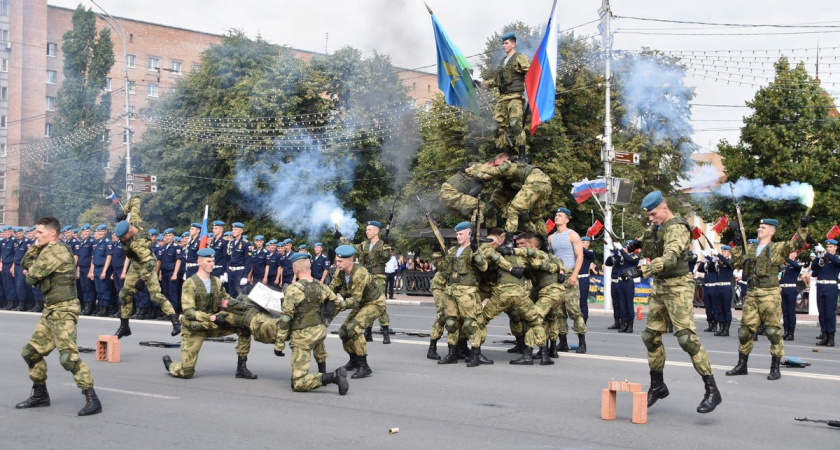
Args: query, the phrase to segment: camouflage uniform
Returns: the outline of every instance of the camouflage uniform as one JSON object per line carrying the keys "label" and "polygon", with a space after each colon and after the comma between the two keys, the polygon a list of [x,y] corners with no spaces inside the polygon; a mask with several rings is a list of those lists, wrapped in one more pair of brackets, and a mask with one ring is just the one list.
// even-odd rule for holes
{"label": "camouflage uniform", "polygon": [[[385,296],[386,290],[386,284],[385,265],[391,257],[391,248],[380,239],[371,247],[370,241],[366,240],[359,244],[353,244],[342,236],[340,240],[342,244],[354,246],[358,258],[359,264],[364,267],[371,276],[373,281]],[[384,302],[381,315],[374,318],[374,320],[378,318],[380,325],[385,331],[389,328],[390,319]],[[373,322],[372,319],[366,327],[372,326]]]}
{"label": "camouflage uniform", "polygon": [[39,285],[45,301],[45,306],[31,338],[22,351],[22,356],[29,367],[29,376],[35,385],[44,385],[47,379],[47,365],[44,359],[53,349],[58,348],[60,355],[60,363],[68,371],[72,373],[77,386],[84,391],[93,387],[93,380],[87,365],[78,356],[76,326],[81,309],[75,286],[75,263],[71,249],[66,244],[59,242],[52,242],[44,246],[32,245],[25,255],[22,264],[23,269],[27,271],[25,278],[26,283],[31,286]]}
{"label": "camouflage uniform", "polygon": [[660,226],[653,225],[646,230],[642,239],[642,257],[651,258],[650,264],[640,268],[643,277],[653,277],[652,290],[649,300],[649,311],[646,329],[641,336],[648,351],[648,360],[651,371],[659,373],[663,371],[666,358],[661,335],[667,331],[669,318],[673,325],[678,342],[682,349],[688,353],[695,369],[702,376],[712,375],[711,365],[706,352],[696,334],[694,319],[693,299],[695,288],[695,282],[688,270],[689,250],[691,242],[691,231],[685,219],[679,216],[675,216]]}
{"label": "camouflage uniform", "polygon": [[251,335],[248,329],[231,325],[218,325],[210,321],[210,316],[220,313],[222,300],[233,300],[222,287],[222,283],[219,278],[211,276],[211,291],[207,294],[204,282],[195,274],[184,283],[182,290],[182,301],[183,313],[181,320],[183,326],[181,350],[181,362],[175,362],[170,365],[169,370],[171,375],[181,378],[191,378],[194,374],[199,352],[205,339],[212,337],[219,337],[238,334],[238,342],[235,350],[238,356],[246,357],[250,351],[251,343]]}
{"label": "camouflage uniform", "polygon": [[364,329],[370,326],[376,318],[381,316],[385,309],[385,293],[373,279],[368,270],[358,264],[354,266],[347,282],[345,272],[337,271],[330,284],[330,288],[336,293],[342,296],[351,310],[338,332],[343,344],[344,349],[349,355],[367,356],[366,342],[363,335]]}
{"label": "camouflage uniform", "polygon": [[551,180],[543,171],[534,166],[508,160],[495,167],[484,163],[472,165],[466,172],[482,180],[489,180],[498,179],[509,182],[512,188],[518,190],[506,207],[506,219],[505,230],[509,232],[524,231],[535,234],[544,238],[547,234],[546,226],[542,219],[542,215],[552,191]]}
{"label": "camouflage uniform", "polygon": [[445,321],[444,326],[447,331],[447,343],[452,346],[456,346],[461,332],[465,333],[472,347],[480,347],[486,335],[486,325],[478,292],[477,267],[486,267],[486,262],[480,254],[474,254],[470,247],[465,247],[458,256],[458,248],[453,247],[449,249],[445,258],[445,265],[438,269],[447,282],[442,292]]}
{"label": "camouflage uniform", "polygon": [[524,117],[524,97],[525,87],[524,82],[525,76],[530,66],[530,61],[525,55],[516,52],[506,60],[502,60],[496,70],[493,79],[488,81],[484,84],[489,87],[498,87],[500,93],[494,108],[494,117],[498,126],[496,137],[496,145],[499,150],[510,146],[505,136],[505,131],[510,139],[515,145],[520,147],[526,145],[526,133],[523,125]]}
{"label": "camouflage uniform", "polygon": [[127,319],[131,314],[133,307],[133,297],[138,291],[136,285],[138,281],[143,280],[150,296],[152,303],[159,306],[166,316],[175,315],[174,307],[162,293],[160,284],[155,270],[157,261],[154,254],[151,250],[151,244],[148,233],[145,229],[140,214],[140,197],[133,197],[126,206],[125,213],[131,215],[128,219],[130,224],[139,230],[128,239],[123,239],[123,251],[131,262],[126,274],[123,286],[119,293],[120,304],[120,318]]}
{"label": "camouflage uniform", "polygon": [[440,253],[434,253],[432,257],[436,262],[437,270],[430,283],[430,289],[432,293],[435,305],[436,317],[430,332],[430,337],[433,342],[439,340],[442,336],[446,319],[443,305],[444,301],[444,293],[446,286],[446,281],[445,274],[448,270],[442,265],[447,263]]}
{"label": "camouflage uniform", "polygon": [[537,313],[543,320],[544,327],[552,340],[557,338],[557,327],[553,325],[554,331],[553,338],[548,328],[557,320],[552,320],[552,314],[556,315],[563,301],[563,297],[568,290],[565,285],[557,282],[557,273],[565,271],[562,261],[554,256],[537,249],[521,248],[516,248],[513,253],[525,261],[529,270],[534,287],[533,291],[536,296],[535,306]]}
{"label": "camouflage uniform", "polygon": [[[482,189],[482,183],[462,172],[458,172],[441,185],[440,194],[441,202],[452,212],[472,221],[474,220],[475,213],[478,203],[478,196]],[[493,223],[487,225],[490,227],[495,227],[495,213],[487,211],[487,204],[482,200],[480,210],[483,216],[489,217],[493,217]],[[478,223],[483,223],[481,216]]]}

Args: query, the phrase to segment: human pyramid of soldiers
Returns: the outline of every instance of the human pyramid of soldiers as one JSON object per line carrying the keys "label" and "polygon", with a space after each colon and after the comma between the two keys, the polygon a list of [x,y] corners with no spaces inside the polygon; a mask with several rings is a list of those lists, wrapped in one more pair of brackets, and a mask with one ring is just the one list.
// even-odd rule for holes
{"label": "human pyramid of soldiers", "polygon": [[[250,244],[241,236],[245,225],[235,222],[229,239],[216,235],[208,247],[199,249],[198,223],[181,240],[184,250],[174,245],[174,229],[164,230],[163,250],[154,250],[151,230],[145,230],[138,197],[129,200],[114,230],[113,247],[119,246],[128,262],[120,274],[119,307],[101,303],[96,315],[119,314],[118,338],[129,336],[135,296],[147,290],[150,299],[172,323],[172,335],[182,334],[180,362],[163,356],[165,371],[175,378],[193,378],[201,345],[206,339],[237,334],[237,378],[256,379],[246,365],[252,339],[273,345],[276,356],[285,356],[287,340],[291,351],[291,384],[294,391],[307,391],[335,383],[342,396],[349,391],[348,370],[354,380],[372,376],[367,347],[373,322],[378,319],[383,328],[383,343],[390,343],[385,296],[385,263],[391,258],[391,248],[379,235],[380,222],[366,222],[366,240],[355,245],[335,231],[342,245],[335,249],[335,273],[327,286],[320,244],[315,244],[316,258],[302,250],[292,253],[290,240],[284,241],[285,253],[279,266],[261,252],[274,253],[279,243],[270,240],[268,250],[262,248],[263,236],[255,236],[257,258],[248,258]],[[481,353],[489,322],[504,312],[510,319],[510,330],[516,340],[514,365],[552,365],[561,352],[569,351],[567,319],[571,318],[578,338],[577,353],[586,353],[587,312],[581,294],[588,291],[589,266],[596,257],[588,250],[589,240],[567,227],[573,213],[565,207],[555,208],[556,231],[549,236],[543,216],[552,190],[551,179],[539,168],[502,151],[489,161],[474,164],[448,178],[440,188],[440,203],[466,220],[455,225],[456,245],[447,249],[439,235],[435,255],[437,270],[431,283],[436,309],[427,357],[442,365],[457,364],[462,357],[470,368],[494,363]],[[641,337],[647,351],[650,370],[649,407],[670,394],[664,380],[665,350],[661,338],[670,328],[704,382],[705,392],[696,412],[711,413],[722,401],[707,353],[697,336],[693,313],[694,279],[690,271],[692,232],[686,219],[672,212],[661,192],[653,191],[640,204],[650,224],[641,237],[613,247],[608,263],[614,267],[613,286],[619,311],[614,328],[632,333],[632,279],[653,278],[647,322]],[[16,408],[49,407],[44,357],[58,347],[62,366],[71,373],[87,401],[78,415],[94,415],[102,410],[89,369],[79,357],[75,338],[78,315],[93,312],[93,302],[76,285],[86,274],[99,288],[108,277],[93,259],[92,267],[81,266],[86,228],[80,242],[53,217],[39,218],[16,273],[43,298],[43,312],[34,333],[22,351],[33,385],[31,396]],[[743,271],[747,286],[740,329],[738,364],[725,375],[748,375],[748,359],[760,322],[771,345],[770,381],[780,379],[779,364],[784,355],[778,269],[793,252],[804,247],[811,218],[805,215],[793,240],[772,242],[779,221],[765,218],[758,226],[756,242],[744,243],[737,233],[728,264]],[[325,341],[330,322],[343,310],[349,311],[337,334],[350,361],[332,371],[327,371]],[[277,318],[243,293],[246,285],[258,280],[283,291],[282,311]],[[820,267],[835,267],[819,277],[823,298],[837,297],[837,241],[827,241]],[[496,85],[515,93],[527,70],[518,58],[510,57],[499,65]],[[519,141],[521,117],[504,116],[499,122],[502,135],[512,131]],[[826,314],[824,345],[833,345],[836,315]],[[515,52],[515,36],[501,36],[508,56]],[[479,199],[485,183],[497,183],[488,202]],[[447,330],[447,353],[441,358],[436,346]],[[7,286],[6,255],[3,251],[3,287]],[[214,232],[223,234],[224,222],[214,222]],[[309,374],[313,354],[319,369]],[[96,231],[103,240],[104,225]],[[482,223],[489,232],[481,237]]]}

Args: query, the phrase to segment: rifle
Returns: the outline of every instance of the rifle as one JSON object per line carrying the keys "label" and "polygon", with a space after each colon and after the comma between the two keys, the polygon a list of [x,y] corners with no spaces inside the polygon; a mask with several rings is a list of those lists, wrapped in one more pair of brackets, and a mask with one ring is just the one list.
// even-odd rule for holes
{"label": "rifle", "polygon": [[795,418],[796,421],[804,421],[818,423],[823,423],[828,425],[832,427],[836,427],[840,428],[840,420],[829,420],[817,419],[817,420],[805,418]]}
{"label": "rifle", "polygon": [[388,244],[389,237],[393,220],[395,208],[397,200],[397,198],[395,195],[394,201],[392,205],[388,219],[388,223],[386,227],[385,232],[383,239],[384,243]]}
{"label": "rifle", "polygon": [[180,342],[175,342],[153,341],[141,341],[139,344],[142,346],[156,347],[167,348],[173,348],[180,347]]}
{"label": "rifle", "polygon": [[423,210],[426,217],[429,222],[431,228],[434,235],[441,247],[443,254],[447,253],[444,240],[434,220],[429,212],[423,204],[418,194],[416,196],[419,204]]}
{"label": "rifle", "polygon": [[746,246],[747,240],[743,223],[742,215],[739,203],[735,194],[734,189],[734,185],[731,183],[729,183],[736,210],[736,214],[742,239],[742,248],[744,253],[744,257],[746,258],[747,250]]}
{"label": "rifle", "polygon": [[479,240],[478,242],[480,231],[480,219],[481,213],[480,211],[481,197],[480,193],[476,195],[477,202],[474,223],[474,227],[471,237],[471,244],[474,248],[478,248]]}

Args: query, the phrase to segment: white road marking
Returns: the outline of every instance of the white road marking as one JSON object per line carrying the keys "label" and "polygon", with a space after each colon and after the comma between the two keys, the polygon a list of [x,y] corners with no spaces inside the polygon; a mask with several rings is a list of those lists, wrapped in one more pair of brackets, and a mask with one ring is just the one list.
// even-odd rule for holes
{"label": "white road marking", "polygon": [[[113,392],[125,394],[141,396],[161,399],[170,400],[180,399],[180,397],[176,397],[142,392],[124,390],[112,388],[103,387],[99,386],[95,386],[95,389],[101,391]],[[75,386],[75,383],[65,383],[66,386]]]}

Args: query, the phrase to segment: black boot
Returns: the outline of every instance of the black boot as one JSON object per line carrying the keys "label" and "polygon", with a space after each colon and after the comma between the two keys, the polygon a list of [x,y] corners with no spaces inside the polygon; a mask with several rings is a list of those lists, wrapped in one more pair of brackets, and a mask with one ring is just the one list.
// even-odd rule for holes
{"label": "black boot", "polygon": [[465,362],[468,362],[471,354],[471,351],[468,345],[468,340],[465,338],[460,338],[457,343],[457,348],[459,352],[459,359],[465,359]]}
{"label": "black boot", "polygon": [[627,333],[633,333],[634,320],[632,319],[628,319],[626,325],[624,332]]}
{"label": "black boot", "polygon": [[366,342],[371,342],[373,341],[372,336],[372,327],[368,327],[364,329],[364,338]]}
{"label": "black boot", "polygon": [[586,345],[585,334],[578,334],[579,341],[579,345],[577,349],[576,348],[576,353],[581,354],[585,354],[587,351]]}
{"label": "black boot", "polygon": [[795,336],[795,326],[789,328],[788,338],[785,340],[793,341]]}
{"label": "black boot", "polygon": [[359,359],[357,355],[350,353],[349,356],[349,361],[343,366],[346,370],[350,371],[351,370],[357,370],[359,367]]}
{"label": "black boot", "polygon": [[22,301],[18,300],[14,302],[10,310],[13,311],[20,311],[21,309],[20,304],[21,302]]}
{"label": "black boot", "polygon": [[629,325],[628,323],[629,321],[625,319],[621,319],[620,322],[620,327],[618,330],[618,332],[626,332],[626,330]]}
{"label": "black boot", "polygon": [[170,367],[172,363],[172,359],[169,355],[165,355],[162,359],[167,373],[170,373]]}
{"label": "black boot", "polygon": [[372,375],[372,371],[367,362],[367,354],[362,356],[358,356],[359,366],[357,371],[350,377],[354,379],[360,378],[364,378]]}
{"label": "black boot", "polygon": [[715,380],[713,375],[708,375],[706,376],[702,376],[705,386],[706,392],[703,399],[697,408],[697,413],[708,413],[713,411],[722,401],[721,395],[716,385]]}
{"label": "black boot", "polygon": [[563,352],[568,352],[569,348],[567,340],[567,335],[559,335],[559,338],[558,351]]}
{"label": "black boot", "polygon": [[719,324],[719,330],[713,335],[715,336],[728,337],[729,335],[729,329],[731,324],[729,323],[723,323]]}
{"label": "black boot", "polygon": [[383,334],[383,339],[382,343],[385,344],[389,344],[391,343],[389,330],[388,327],[381,327],[381,330]]}
{"label": "black boot", "polygon": [[92,387],[81,391],[85,397],[86,403],[82,409],[78,411],[78,416],[86,416],[100,413],[102,411],[102,407],[100,402],[93,388]]}
{"label": "black boot", "polygon": [[614,323],[613,325],[608,327],[608,329],[612,330],[613,329],[620,329],[621,324],[619,318],[614,318]]}
{"label": "black boot", "polygon": [[516,342],[515,346],[507,350],[508,353],[519,353],[519,354],[523,353],[524,349],[525,349],[524,340],[524,336],[516,336],[515,338]]}
{"label": "black boot", "polygon": [[108,315],[108,310],[106,306],[99,306],[94,316],[99,317],[107,317]]}
{"label": "black boot", "polygon": [[669,391],[664,382],[664,375],[662,371],[658,372],[650,371],[651,384],[648,393],[648,407],[652,406],[660,399],[668,398]]}
{"label": "black boot", "polygon": [[533,365],[533,351],[532,347],[528,347],[526,346],[523,351],[522,355],[518,359],[508,362],[513,365]]}
{"label": "black boot", "polygon": [[34,300],[30,303],[29,308],[26,309],[27,312],[38,312],[38,304],[39,304],[38,300]]}
{"label": "black boot", "polygon": [[92,302],[90,303],[86,303],[83,308],[80,315],[89,316],[93,313],[93,308],[94,306]]}
{"label": "black boot", "polygon": [[739,359],[737,365],[731,370],[726,372],[726,376],[748,375],[748,362],[749,354],[739,353]]}
{"label": "black boot", "polygon": [[36,304],[35,311],[39,313],[43,311],[44,305],[43,301],[42,300],[38,300]]}
{"label": "black boot", "polygon": [[258,376],[250,372],[246,365],[247,361],[247,356],[238,356],[237,370],[236,371],[235,378],[253,379],[257,379]]}
{"label": "black boot", "polygon": [[824,339],[821,340],[815,345],[820,346],[835,347],[834,338],[835,333],[833,332],[826,332],[825,335]]}
{"label": "black boot", "polygon": [[143,308],[139,308],[135,306],[132,308],[132,312],[129,316],[129,319],[134,320],[140,320],[143,318],[143,314],[140,314],[143,312]]}
{"label": "black boot", "polygon": [[826,335],[825,337],[826,333],[823,331],[821,331],[820,336],[819,334],[816,338],[817,340],[821,340],[825,339]]}
{"label": "black boot", "polygon": [[335,384],[339,386],[339,394],[344,395],[348,392],[349,388],[349,384],[347,380],[347,371],[344,367],[340,367],[333,372],[329,373],[324,373],[322,376],[322,385]]}
{"label": "black boot", "polygon": [[448,347],[449,351],[447,355],[442,359],[438,361],[438,364],[458,364],[458,351],[457,346],[449,344]]}
{"label": "black boot", "polygon": [[129,324],[129,319],[120,319],[120,325],[118,329],[114,334],[118,339],[125,336],[130,336],[132,333]]}
{"label": "black boot", "polygon": [[480,356],[480,347],[476,346],[477,347],[472,347],[471,352],[470,358],[466,365],[468,367],[476,367],[481,364],[480,363],[479,354]]}
{"label": "black boot", "polygon": [[485,357],[479,347],[478,358],[479,364],[485,364],[490,365],[494,364],[494,361],[489,359]]}
{"label": "black boot", "polygon": [[552,358],[559,358],[559,354],[557,351],[557,341],[555,340],[550,340],[549,342],[549,346],[548,350],[549,352],[549,356]]}
{"label": "black boot", "polygon": [[715,326],[715,321],[711,320],[708,321],[708,327],[702,331],[706,332],[714,332],[716,327]]}
{"label": "black boot", "polygon": [[[441,360],[441,357],[438,355],[437,350],[437,340],[432,339],[431,341],[430,339],[430,344],[429,348],[427,352],[427,359],[436,360]],[[457,362],[457,357],[456,360]]]}
{"label": "black boot", "polygon": [[114,318],[119,318],[120,316],[120,310],[119,306],[115,305],[113,305],[109,307],[109,317]]}
{"label": "black boot", "polygon": [[[323,362],[317,362],[318,370],[318,372],[322,374],[322,375],[326,373],[326,363],[325,361]],[[346,371],[345,369],[345,373],[346,375]]]}
{"label": "black boot", "polygon": [[13,310],[14,311],[25,311],[26,309],[26,301],[23,299],[21,299]]}
{"label": "black boot", "polygon": [[553,365],[554,361],[551,359],[550,352],[549,348],[545,347],[544,347],[540,349],[541,356],[540,361],[540,365]]}
{"label": "black boot", "polygon": [[176,314],[172,314],[168,316],[168,318],[172,324],[172,327],[171,336],[175,336],[181,333],[181,323]]}
{"label": "black boot", "polygon": [[533,355],[532,359],[542,359],[542,354],[546,351],[548,351],[548,341],[546,341],[545,345],[538,348],[540,349],[535,353]]}
{"label": "black boot", "polygon": [[781,357],[775,356],[771,356],[771,364],[770,371],[767,377],[768,380],[777,380],[781,378],[780,369],[779,371],[780,361]]}
{"label": "black boot", "polygon": [[16,405],[16,409],[23,409],[37,407],[45,407],[50,406],[50,399],[46,384],[33,384],[33,386],[30,398]]}

